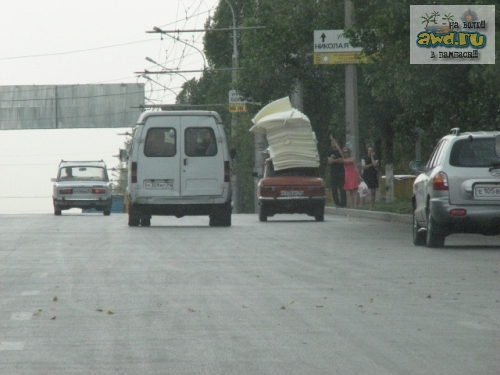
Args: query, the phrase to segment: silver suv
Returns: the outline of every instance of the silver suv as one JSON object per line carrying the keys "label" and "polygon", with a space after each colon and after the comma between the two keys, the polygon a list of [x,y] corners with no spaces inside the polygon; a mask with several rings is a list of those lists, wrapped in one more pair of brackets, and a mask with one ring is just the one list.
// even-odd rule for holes
{"label": "silver suv", "polygon": [[61,215],[61,211],[73,208],[94,208],[98,211],[102,211],[105,216],[110,215],[112,202],[112,186],[109,180],[106,167],[104,161],[66,161],[62,160],[59,166],[58,175],[56,179],[51,179],[54,183],[53,190],[53,198],[54,214],[58,216]]}
{"label": "silver suv", "polygon": [[430,247],[443,247],[446,236],[456,233],[474,233],[486,235],[500,235],[500,131],[461,132],[459,128],[453,128],[450,133],[439,141],[426,165],[419,161],[410,162],[410,169],[420,172],[413,185],[413,241],[415,245],[426,245]]}

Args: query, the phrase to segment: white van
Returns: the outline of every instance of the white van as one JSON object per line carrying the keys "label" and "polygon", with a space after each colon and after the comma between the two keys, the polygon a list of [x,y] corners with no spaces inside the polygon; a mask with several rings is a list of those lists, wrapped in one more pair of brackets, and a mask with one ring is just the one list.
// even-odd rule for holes
{"label": "white van", "polygon": [[230,159],[225,132],[220,116],[216,112],[208,111],[147,111],[141,114],[133,131],[133,137],[125,157],[128,161],[128,185],[126,191],[126,197],[129,226],[151,226],[151,215],[172,215],[179,218],[188,215],[209,215],[209,226],[231,226],[231,200],[232,194],[230,182]]}

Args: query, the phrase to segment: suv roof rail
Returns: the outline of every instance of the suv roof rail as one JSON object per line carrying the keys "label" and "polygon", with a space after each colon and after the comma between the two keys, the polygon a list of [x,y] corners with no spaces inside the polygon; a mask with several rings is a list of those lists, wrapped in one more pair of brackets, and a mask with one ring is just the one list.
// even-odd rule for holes
{"label": "suv roof rail", "polygon": [[456,127],[457,128],[453,128],[450,130],[450,134],[453,134],[458,136],[459,134],[460,136],[460,128]]}

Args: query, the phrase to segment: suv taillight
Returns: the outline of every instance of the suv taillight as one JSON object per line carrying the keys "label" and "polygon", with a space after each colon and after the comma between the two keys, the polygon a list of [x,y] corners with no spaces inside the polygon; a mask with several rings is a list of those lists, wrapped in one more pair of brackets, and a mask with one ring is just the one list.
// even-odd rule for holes
{"label": "suv taillight", "polygon": [[433,179],[433,190],[449,190],[448,180],[446,174],[442,172],[438,172]]}
{"label": "suv taillight", "polygon": [[131,183],[137,183],[137,162],[132,162],[131,165]]}

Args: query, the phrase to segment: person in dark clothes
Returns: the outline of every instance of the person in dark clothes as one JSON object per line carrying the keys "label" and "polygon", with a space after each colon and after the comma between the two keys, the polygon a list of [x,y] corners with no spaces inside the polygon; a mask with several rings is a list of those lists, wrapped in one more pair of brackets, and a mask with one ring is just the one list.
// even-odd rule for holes
{"label": "person in dark clothes", "polygon": [[379,161],[375,153],[374,147],[369,146],[367,150],[367,155],[362,158],[361,163],[362,171],[362,176],[364,181],[368,187],[370,191],[370,209],[373,210],[375,202],[376,196],[376,190],[379,186],[378,177],[378,171]]}
{"label": "person in dark clothes", "polygon": [[329,136],[331,145],[331,152],[328,158],[328,163],[330,167],[330,177],[332,196],[334,202],[337,207],[346,207],[346,192],[343,188],[344,183],[345,175],[342,151],[337,141],[331,132]]}

